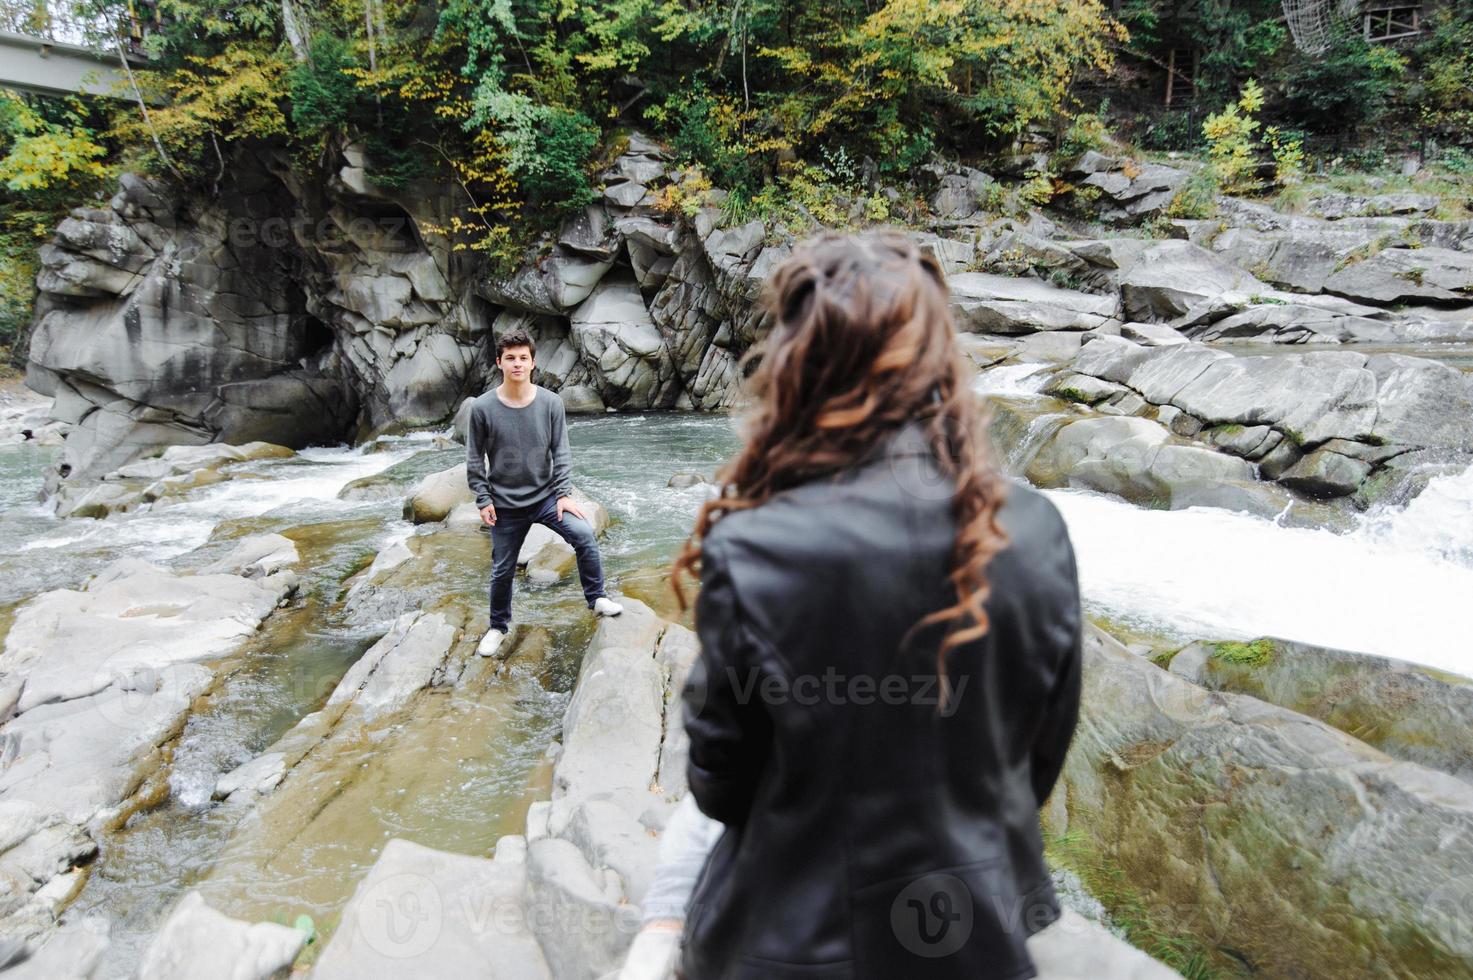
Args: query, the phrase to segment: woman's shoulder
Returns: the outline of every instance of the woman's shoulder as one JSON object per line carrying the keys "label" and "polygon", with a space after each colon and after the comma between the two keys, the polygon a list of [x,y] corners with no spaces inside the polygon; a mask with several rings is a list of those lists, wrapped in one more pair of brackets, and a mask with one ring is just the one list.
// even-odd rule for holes
{"label": "woman's shoulder", "polygon": [[1000,519],[1004,521],[1024,522],[1041,529],[1058,530],[1066,528],[1064,519],[1059,509],[1044,492],[1019,481],[1009,481],[1006,495],[1000,512]]}

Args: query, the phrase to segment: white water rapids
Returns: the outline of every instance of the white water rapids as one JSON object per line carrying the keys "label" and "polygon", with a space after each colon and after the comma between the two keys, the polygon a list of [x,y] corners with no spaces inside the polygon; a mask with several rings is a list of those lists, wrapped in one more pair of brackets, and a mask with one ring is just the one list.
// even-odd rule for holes
{"label": "white water rapids", "polygon": [[[1077,554],[1083,591],[1091,611],[1180,639],[1241,639],[1270,636],[1398,658],[1473,677],[1473,644],[1457,611],[1473,594],[1473,470],[1437,477],[1409,505],[1373,509],[1348,533],[1289,527],[1248,514],[1203,507],[1177,511],[1148,510],[1092,491],[1047,490],[1065,517]],[[1017,364],[986,370],[973,385],[980,394],[1035,399],[1050,364]]]}
{"label": "white water rapids", "polygon": [[1244,639],[1267,635],[1398,658],[1473,676],[1473,648],[1458,610],[1473,594],[1473,470],[1438,479],[1410,507],[1373,514],[1350,534],[1281,526],[1265,519],[1210,507],[1168,511],[1146,510],[1103,495],[1080,491],[1048,491],[1067,521],[1076,550],[1083,590],[1091,609],[1148,627],[1163,628],[1179,638]]}

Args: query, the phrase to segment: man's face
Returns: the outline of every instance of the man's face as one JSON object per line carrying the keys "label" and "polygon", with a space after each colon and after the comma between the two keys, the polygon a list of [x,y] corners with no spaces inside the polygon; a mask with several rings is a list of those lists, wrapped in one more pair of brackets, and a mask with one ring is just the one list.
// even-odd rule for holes
{"label": "man's face", "polygon": [[498,365],[506,377],[520,381],[529,379],[533,364],[533,354],[531,348],[524,346],[514,346],[506,349],[497,360]]}

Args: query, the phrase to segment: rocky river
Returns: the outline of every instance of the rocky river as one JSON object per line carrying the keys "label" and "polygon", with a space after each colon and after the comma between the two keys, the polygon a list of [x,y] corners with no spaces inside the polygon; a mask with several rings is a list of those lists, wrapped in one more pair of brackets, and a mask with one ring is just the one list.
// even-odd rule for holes
{"label": "rocky river", "polygon": [[[440,198],[378,192],[353,148],[315,191],[257,172],[217,201],[184,200],[131,175],[107,208],[74,212],[45,253],[28,384],[49,397],[0,409],[0,631],[0,933],[34,976],[203,976],[244,961],[261,977],[295,964],[317,976],[599,977],[618,965],[671,807],[683,794],[682,735],[670,712],[696,644],[665,577],[718,464],[735,449],[736,361],[765,328],[751,301],[792,238],[760,223],[723,228],[718,203],[674,214],[653,201],[685,178],[638,137],[603,178],[604,199],[561,230],[546,256],[508,277],[471,272],[430,230]],[[932,220],[914,232],[948,267],[960,342],[991,405],[998,463],[1049,493],[1070,524],[1090,616],[1084,718],[1044,821],[1083,959],[1123,964],[1111,975],[1442,976],[1473,973],[1473,653],[1459,611],[1473,587],[1473,222],[1432,221],[1418,201],[1339,201],[1334,217],[1285,214],[1226,198],[1214,220],[1157,222],[1180,173],[1086,153],[1073,174],[1103,191],[1098,214],[993,216],[980,210],[977,171],[930,174]],[[484,623],[490,540],[468,513],[456,409],[493,381],[487,338],[515,324],[537,336],[539,379],[568,404],[578,492],[596,511],[611,590],[625,597],[627,614],[595,625],[559,541],[528,537],[513,634],[494,662],[472,655]],[[303,218],[278,245],[259,233],[278,214]],[[1161,961],[1133,962],[1122,936]]]}

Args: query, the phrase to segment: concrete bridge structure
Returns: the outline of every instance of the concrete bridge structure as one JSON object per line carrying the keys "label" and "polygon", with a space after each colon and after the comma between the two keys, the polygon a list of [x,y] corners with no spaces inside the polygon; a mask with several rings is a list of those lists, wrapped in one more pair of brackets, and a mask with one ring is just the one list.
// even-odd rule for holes
{"label": "concrete bridge structure", "polygon": [[[56,96],[77,93],[130,99],[125,74],[116,49],[110,52],[76,43],[0,30],[0,87],[49,96]],[[130,67],[144,67],[148,62],[138,54],[128,53]]]}

